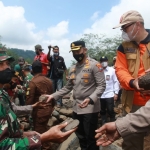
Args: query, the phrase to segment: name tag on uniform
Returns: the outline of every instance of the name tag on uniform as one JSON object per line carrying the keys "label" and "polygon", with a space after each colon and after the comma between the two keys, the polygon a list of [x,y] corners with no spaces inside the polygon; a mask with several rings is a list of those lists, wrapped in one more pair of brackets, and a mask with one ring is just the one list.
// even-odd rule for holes
{"label": "name tag on uniform", "polygon": [[129,47],[124,49],[125,53],[136,53],[136,49],[131,47],[132,48]]}
{"label": "name tag on uniform", "polygon": [[110,75],[106,75],[106,80],[109,81],[110,79]]}

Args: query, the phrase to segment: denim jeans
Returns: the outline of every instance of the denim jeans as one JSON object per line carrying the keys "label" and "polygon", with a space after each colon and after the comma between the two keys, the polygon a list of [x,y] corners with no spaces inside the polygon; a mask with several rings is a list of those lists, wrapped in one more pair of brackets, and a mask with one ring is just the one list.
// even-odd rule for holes
{"label": "denim jeans", "polygon": [[[51,79],[51,80],[53,84],[53,89],[55,93],[57,89],[58,92],[63,86],[63,79]],[[57,101],[57,105],[58,103],[61,107],[62,105],[62,99],[58,99]]]}

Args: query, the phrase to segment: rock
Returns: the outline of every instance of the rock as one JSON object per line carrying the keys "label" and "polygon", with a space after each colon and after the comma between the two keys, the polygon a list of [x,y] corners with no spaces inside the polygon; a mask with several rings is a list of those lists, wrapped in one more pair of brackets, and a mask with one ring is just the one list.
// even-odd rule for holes
{"label": "rock", "polygon": [[146,90],[150,90],[150,72],[147,73],[138,79],[140,80],[138,81],[139,85],[140,88],[144,88]]}
{"label": "rock", "polygon": [[47,97],[45,95],[41,95],[39,98],[39,102],[42,102],[47,100]]}
{"label": "rock", "polygon": [[70,94],[66,94],[68,95],[63,96],[63,99],[70,99]]}
{"label": "rock", "polygon": [[49,120],[47,125],[50,127],[51,127],[58,124],[60,122],[56,119],[58,118],[55,118],[53,115]]}
{"label": "rock", "polygon": [[56,117],[58,120],[60,117],[59,112],[55,110],[52,112],[52,116]]}
{"label": "rock", "polygon": [[72,109],[61,108],[59,111],[59,113],[68,117],[72,117],[73,111]]}
{"label": "rock", "polygon": [[69,100],[68,100],[63,103],[63,104],[65,108],[72,108],[73,106],[73,101]]}
{"label": "rock", "polygon": [[55,107],[55,109],[58,113],[60,111],[61,107]]}
{"label": "rock", "polygon": [[62,115],[60,115],[59,118],[60,122],[64,121],[68,118],[66,116]]}
{"label": "rock", "polygon": [[80,150],[79,142],[77,136],[76,137],[75,133],[72,133],[68,138],[68,139],[61,144],[58,148],[57,150],[75,150],[79,149]]}
{"label": "rock", "polygon": [[110,145],[105,147],[100,146],[100,150],[122,150],[122,148],[121,148],[114,143]]}

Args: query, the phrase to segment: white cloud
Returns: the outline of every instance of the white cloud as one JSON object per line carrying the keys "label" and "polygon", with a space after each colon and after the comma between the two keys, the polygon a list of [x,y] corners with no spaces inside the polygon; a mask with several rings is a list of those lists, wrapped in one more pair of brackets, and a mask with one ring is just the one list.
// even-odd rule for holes
{"label": "white cloud", "polygon": [[97,11],[92,15],[91,20],[96,21],[94,20],[98,19],[99,15],[99,11]]}
{"label": "white cloud", "polygon": [[118,24],[119,24],[119,21],[122,14],[130,10],[135,10],[139,11],[142,15],[145,21],[145,27],[149,27],[148,25],[150,24],[149,13],[150,7],[149,9],[150,4],[150,0],[121,0],[120,3],[115,6],[112,7],[110,11],[106,13],[103,17],[95,21],[91,27],[84,30],[84,33],[104,34],[108,35],[106,36],[116,35],[118,32],[120,35],[119,29],[113,30],[112,28]]}
{"label": "white cloud", "polygon": [[33,31],[36,27],[34,23],[30,22],[29,22],[25,19],[24,14],[25,12],[23,7],[11,6],[7,7],[6,8],[0,0],[0,34],[2,37],[2,41],[6,43],[9,47],[11,46],[21,48],[29,48],[29,46],[37,42],[35,41],[40,41],[41,39],[41,37],[39,35],[43,34],[41,33],[40,32],[35,34]]}
{"label": "white cloud", "polygon": [[67,21],[63,21],[59,23],[55,26],[51,27],[48,28],[48,33],[47,33],[50,38],[53,39],[60,39],[61,38],[68,33],[68,26],[69,22]]}

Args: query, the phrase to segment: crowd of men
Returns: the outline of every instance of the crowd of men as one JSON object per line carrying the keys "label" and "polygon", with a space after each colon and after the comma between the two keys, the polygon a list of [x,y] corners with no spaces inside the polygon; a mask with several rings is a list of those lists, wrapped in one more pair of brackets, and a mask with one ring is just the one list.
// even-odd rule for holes
{"label": "crowd of men", "polygon": [[[14,61],[13,57],[7,55],[6,49],[0,48],[0,148],[5,150],[10,149],[39,149],[48,150],[52,148],[49,142],[62,142],[75,132],[79,140],[81,150],[99,150],[99,145],[106,146],[113,142],[121,136],[124,138],[122,146],[124,150],[143,150],[144,137],[148,134],[150,124],[149,115],[150,102],[148,101],[150,97],[150,91],[148,90],[141,89],[138,84],[138,78],[150,70],[150,50],[150,31],[144,28],[144,20],[139,12],[135,11],[129,11],[121,16],[120,24],[113,28],[121,27],[123,42],[119,47],[117,51],[117,56],[113,58],[114,66],[108,66],[108,58],[105,56],[101,56],[99,60],[92,59],[88,54],[88,50],[84,41],[75,41],[70,44],[70,48],[73,56],[77,63],[70,68],[69,73],[68,74],[64,59],[60,54],[59,47],[49,45],[47,54],[43,53],[42,45],[35,45],[35,51],[36,55],[31,65],[25,62],[24,58],[20,57],[14,68],[10,68],[10,63]],[[58,125],[53,127],[48,130],[47,125],[49,119],[54,109],[56,101],[56,107],[63,107],[62,97],[73,91],[73,119],[79,119],[79,126],[66,132],[61,131],[68,123]],[[26,132],[21,127],[17,119],[18,115],[27,115],[32,117],[33,121],[33,131]],[[116,120],[114,109],[114,102],[120,100],[123,106],[123,115],[126,116]],[[98,119],[99,113],[102,120],[102,127],[97,130]],[[41,94],[46,96],[47,100],[43,102],[38,101]],[[66,85],[63,85],[63,77],[64,75],[67,81]],[[15,105],[16,96],[19,100],[19,106]],[[52,48],[53,53],[50,52]]]}

